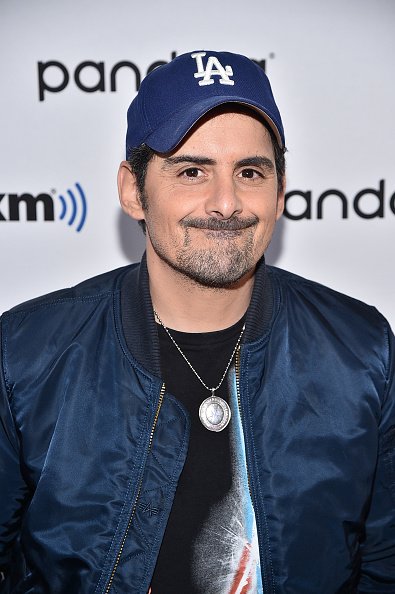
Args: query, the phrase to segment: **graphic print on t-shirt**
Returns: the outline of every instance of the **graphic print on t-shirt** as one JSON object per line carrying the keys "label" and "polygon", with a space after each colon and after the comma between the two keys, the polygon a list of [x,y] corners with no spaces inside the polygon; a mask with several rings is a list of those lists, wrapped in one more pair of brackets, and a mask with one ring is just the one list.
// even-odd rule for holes
{"label": "graphic print on t-shirt", "polygon": [[234,369],[229,378],[229,389],[232,414],[230,441],[232,465],[232,488],[222,501],[213,507],[194,544],[193,578],[197,588],[206,594],[263,594],[261,575],[259,551],[256,524],[248,484],[243,433],[239,411]]}
{"label": "graphic print on t-shirt", "polygon": [[[158,332],[160,344],[162,376],[166,386],[166,393],[173,396],[185,407],[190,419],[190,431],[187,458],[179,480],[151,582],[152,594],[262,594],[262,588],[255,519],[250,497],[246,468],[244,442],[238,406],[234,365],[229,370],[225,379],[215,393],[230,404],[232,415],[229,425],[219,432],[208,431],[201,423],[199,417],[199,407],[208,394],[201,382],[191,370],[163,328],[159,325]],[[207,386],[216,386],[228,363],[244,323],[243,318],[233,326],[223,330],[205,333],[187,333],[171,330],[172,335],[192,365],[204,379]]]}

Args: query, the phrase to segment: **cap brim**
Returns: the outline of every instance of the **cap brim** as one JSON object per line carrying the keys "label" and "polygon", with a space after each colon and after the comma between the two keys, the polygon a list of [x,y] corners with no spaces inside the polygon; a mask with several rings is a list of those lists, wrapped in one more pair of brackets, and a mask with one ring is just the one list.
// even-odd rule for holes
{"label": "cap brim", "polygon": [[265,120],[272,130],[276,137],[280,147],[283,147],[283,141],[281,133],[268,111],[264,111],[260,106],[242,97],[228,96],[212,97],[204,101],[187,106],[182,109],[175,112],[161,125],[144,140],[147,145],[155,151],[159,153],[168,153],[175,149],[182,141],[195,124],[205,115],[214,108],[224,104],[233,103],[244,105],[253,109]]}

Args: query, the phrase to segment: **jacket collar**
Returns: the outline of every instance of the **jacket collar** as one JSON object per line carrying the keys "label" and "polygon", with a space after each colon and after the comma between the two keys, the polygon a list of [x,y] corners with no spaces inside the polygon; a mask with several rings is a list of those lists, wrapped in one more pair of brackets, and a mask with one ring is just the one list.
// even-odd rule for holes
{"label": "jacket collar", "polygon": [[[122,281],[121,290],[121,313],[123,330],[126,343],[129,350],[135,359],[145,368],[157,377],[161,376],[159,343],[157,325],[155,321],[149,287],[149,279],[145,253],[140,264],[129,269]],[[270,277],[267,273],[264,258],[262,258],[257,265],[254,281],[254,286],[249,307],[246,316],[246,328],[243,339],[243,343],[250,343],[262,338],[270,329],[274,306],[273,284]]]}

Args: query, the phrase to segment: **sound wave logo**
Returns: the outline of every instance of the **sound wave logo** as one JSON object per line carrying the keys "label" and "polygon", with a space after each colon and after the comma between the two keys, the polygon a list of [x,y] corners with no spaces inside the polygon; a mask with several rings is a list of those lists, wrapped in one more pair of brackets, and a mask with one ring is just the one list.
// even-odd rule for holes
{"label": "sound wave logo", "polygon": [[61,211],[59,216],[60,220],[66,220],[67,224],[70,226],[76,225],[76,231],[80,232],[85,224],[87,213],[87,201],[83,190],[80,184],[77,182],[75,183],[76,191],[73,192],[71,189],[67,189],[65,196],[59,195],[58,197],[61,203]]}

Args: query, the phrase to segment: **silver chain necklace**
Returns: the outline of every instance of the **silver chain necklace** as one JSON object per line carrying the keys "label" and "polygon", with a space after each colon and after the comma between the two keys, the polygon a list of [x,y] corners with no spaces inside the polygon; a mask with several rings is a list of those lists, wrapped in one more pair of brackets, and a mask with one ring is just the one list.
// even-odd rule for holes
{"label": "silver chain necklace", "polygon": [[207,386],[185,355],[155,310],[153,309],[155,317],[164,329],[173,343],[192,371],[201,383],[212,394],[201,403],[199,409],[199,418],[205,428],[211,431],[220,432],[228,425],[231,417],[231,411],[227,402],[220,397],[214,394],[219,389],[223,382],[238,348],[245,329],[245,324],[244,324],[230,358],[227,364],[224,372],[217,386],[211,388]]}

